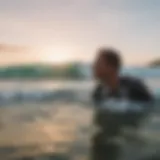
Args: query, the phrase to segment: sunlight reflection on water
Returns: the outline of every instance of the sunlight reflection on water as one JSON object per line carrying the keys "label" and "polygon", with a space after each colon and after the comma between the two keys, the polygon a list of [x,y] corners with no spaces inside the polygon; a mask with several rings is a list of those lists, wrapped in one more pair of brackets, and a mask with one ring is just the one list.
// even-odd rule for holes
{"label": "sunlight reflection on water", "polygon": [[[15,147],[19,148],[18,154],[15,152],[10,154],[8,151],[7,156],[27,156],[36,154],[40,154],[50,152],[69,152],[70,146],[73,145],[72,143],[77,140],[78,131],[88,126],[89,126],[91,118],[92,112],[90,109],[84,109],[74,105],[69,104],[69,105],[63,103],[58,104],[48,104],[44,105],[34,104],[30,107],[14,106],[14,108],[0,108],[1,118],[0,144],[0,148],[7,147]],[[2,157],[7,155],[1,155]],[[35,148],[32,146],[36,146]],[[31,146],[33,147],[26,147]],[[83,119],[82,117],[83,114]]]}
{"label": "sunlight reflection on water", "polygon": [[[56,156],[69,157],[69,159],[74,160],[78,159],[83,160],[87,159],[89,154],[89,141],[91,137],[92,132],[91,128],[93,111],[91,106],[86,106],[80,102],[76,101],[72,102],[60,101],[62,102],[46,102],[44,103],[25,103],[14,105],[7,107],[0,106],[0,156],[3,160],[7,160],[9,158],[15,158],[29,156],[40,156],[43,154]],[[93,84],[87,82],[83,82],[79,85],[71,82],[64,84],[60,81],[58,84],[51,81],[45,82],[47,81],[41,82],[34,83],[36,82],[25,82],[21,85],[16,82],[18,84],[16,85],[12,82],[5,84],[7,82],[0,83],[0,88],[3,90],[8,85],[7,89],[10,90],[14,88],[16,89],[20,87],[25,90],[28,90],[38,88],[43,88],[50,90],[54,88],[73,88],[79,90],[79,97],[82,99],[86,98],[87,100],[89,97],[88,92],[83,92],[80,90],[92,88]],[[160,126],[160,119],[158,115],[154,115],[152,120],[145,129],[145,136],[153,142],[160,140],[159,136],[160,134],[159,130]],[[149,85],[151,89],[157,89],[159,86],[159,81],[146,80]],[[52,159],[57,160],[56,157]]]}

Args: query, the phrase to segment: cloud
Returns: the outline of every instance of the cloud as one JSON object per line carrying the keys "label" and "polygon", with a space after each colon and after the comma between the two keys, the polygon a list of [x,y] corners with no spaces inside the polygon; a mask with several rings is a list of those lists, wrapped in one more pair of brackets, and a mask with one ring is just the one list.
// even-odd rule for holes
{"label": "cloud", "polygon": [[0,44],[0,53],[21,53],[28,52],[31,50],[27,47],[20,46],[14,45],[4,44]]}

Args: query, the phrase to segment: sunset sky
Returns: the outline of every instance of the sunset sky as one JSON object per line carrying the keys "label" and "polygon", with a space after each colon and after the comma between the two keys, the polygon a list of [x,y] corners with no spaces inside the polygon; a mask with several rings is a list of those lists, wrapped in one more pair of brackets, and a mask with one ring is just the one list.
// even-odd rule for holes
{"label": "sunset sky", "polygon": [[20,63],[30,63],[34,62],[53,63],[60,63],[77,60],[84,61],[92,61],[95,55],[96,49],[100,46],[109,46],[114,47],[121,51],[126,65],[143,65],[156,58],[160,57],[160,0],[0,0],[0,65],[8,65]]}

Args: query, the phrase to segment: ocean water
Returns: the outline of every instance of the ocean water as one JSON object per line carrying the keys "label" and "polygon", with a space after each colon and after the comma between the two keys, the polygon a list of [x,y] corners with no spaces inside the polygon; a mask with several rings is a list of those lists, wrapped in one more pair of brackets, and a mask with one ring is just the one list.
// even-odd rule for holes
{"label": "ocean water", "polygon": [[[25,101],[34,100],[35,98],[35,101],[47,99],[48,100],[52,100],[59,99],[59,97],[63,97],[67,95],[68,97],[74,93],[75,94],[79,93],[79,96],[82,92],[80,91],[84,91],[84,93],[88,94],[87,98],[88,98],[90,91],[91,93],[95,85],[93,81],[89,80],[75,81],[59,80],[55,81],[51,80],[18,80],[12,81],[14,80],[2,81],[1,79],[0,84],[0,100],[9,103],[10,101],[12,102],[18,100]],[[160,92],[160,78],[145,78],[144,80],[146,84],[153,93],[155,96],[159,96]],[[70,96],[72,101],[73,96]]]}
{"label": "ocean water", "polygon": [[[50,80],[44,81],[19,81],[1,81],[0,84],[0,156],[3,160],[14,159],[21,159],[27,158],[31,160],[35,159],[38,160],[57,160],[61,159],[68,160],[89,160],[90,150],[90,139],[93,134],[92,120],[94,112],[93,107],[90,102],[90,95],[94,86],[93,81],[54,81]],[[134,156],[136,152],[140,152],[139,155],[143,154],[151,154],[159,149],[160,149],[160,120],[158,112],[154,112],[150,117],[149,121],[145,122],[142,126],[139,135],[142,135],[145,142],[142,146],[140,141],[133,145],[125,144],[124,147],[124,153],[126,153],[123,159],[136,160]],[[146,78],[145,81],[149,88],[157,98],[157,102],[159,100],[160,92],[160,78]],[[142,150],[138,149],[140,145],[144,149]]]}

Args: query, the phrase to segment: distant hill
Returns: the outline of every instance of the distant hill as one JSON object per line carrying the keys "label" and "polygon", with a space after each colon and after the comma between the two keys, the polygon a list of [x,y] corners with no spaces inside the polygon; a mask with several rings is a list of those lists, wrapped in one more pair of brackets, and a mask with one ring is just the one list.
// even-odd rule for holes
{"label": "distant hill", "polygon": [[156,60],[150,63],[149,66],[154,67],[160,67],[160,59],[159,59],[157,60]]}
{"label": "distant hill", "polygon": [[1,67],[0,70],[0,78],[6,78],[4,79],[13,78],[67,78],[78,79],[83,77],[83,73],[81,71],[81,64],[76,63],[72,63],[70,64],[59,66],[44,64],[23,65],[15,66]]}

